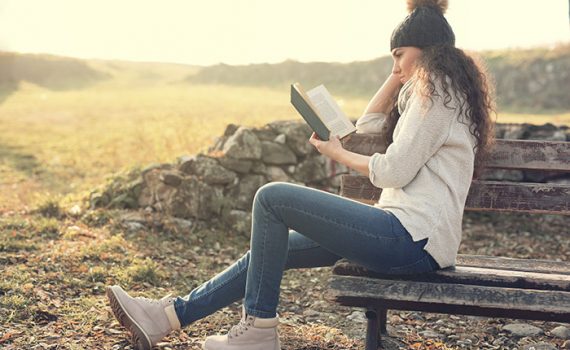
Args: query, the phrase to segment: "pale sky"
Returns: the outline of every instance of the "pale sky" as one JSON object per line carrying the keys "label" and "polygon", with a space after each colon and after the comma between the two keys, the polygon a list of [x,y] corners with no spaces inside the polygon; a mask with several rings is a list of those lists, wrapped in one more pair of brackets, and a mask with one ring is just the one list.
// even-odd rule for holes
{"label": "pale sky", "polygon": [[[229,64],[274,63],[286,60],[341,62],[368,60],[389,54],[389,39],[393,29],[406,15],[405,0],[145,0],[0,0],[0,50],[31,53],[48,53],[73,57],[172,62],[202,65],[216,64],[221,62]],[[541,46],[570,41],[570,33],[568,0],[451,0],[447,17],[455,32],[459,48],[474,50]]]}

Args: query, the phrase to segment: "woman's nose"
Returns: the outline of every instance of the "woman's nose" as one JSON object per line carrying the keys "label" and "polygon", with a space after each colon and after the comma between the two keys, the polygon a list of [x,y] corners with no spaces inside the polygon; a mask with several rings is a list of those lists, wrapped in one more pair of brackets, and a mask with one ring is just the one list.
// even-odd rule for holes
{"label": "woman's nose", "polygon": [[398,74],[400,71],[399,64],[398,66],[395,62],[393,65],[392,72],[394,74]]}

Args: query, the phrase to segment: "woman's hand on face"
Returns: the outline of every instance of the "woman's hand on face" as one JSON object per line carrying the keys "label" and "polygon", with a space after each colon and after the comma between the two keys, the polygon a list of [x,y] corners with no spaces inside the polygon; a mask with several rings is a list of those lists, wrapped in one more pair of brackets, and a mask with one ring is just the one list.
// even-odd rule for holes
{"label": "woman's hand on face", "polygon": [[339,152],[343,150],[343,147],[338,136],[332,134],[328,141],[324,141],[319,138],[315,132],[313,132],[309,140],[310,143],[322,154],[334,160],[339,153]]}

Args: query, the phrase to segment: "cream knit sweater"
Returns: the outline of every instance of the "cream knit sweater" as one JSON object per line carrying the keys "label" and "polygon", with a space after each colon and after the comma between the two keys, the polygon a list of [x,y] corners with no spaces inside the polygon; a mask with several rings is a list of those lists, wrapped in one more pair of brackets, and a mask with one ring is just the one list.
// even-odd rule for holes
{"label": "cream knit sweater", "polygon": [[[381,196],[376,206],[393,213],[416,241],[428,238],[428,242],[424,249],[437,261],[441,268],[454,266],[462,235],[462,220],[465,203],[472,179],[475,153],[474,146],[476,141],[469,131],[468,121],[464,114],[459,114],[457,109],[449,109],[443,105],[441,86],[435,86],[440,96],[434,96],[431,104],[414,91],[415,84],[411,79],[403,86],[398,97],[398,105],[401,116],[394,130],[393,141],[384,154],[376,153],[371,157],[369,164],[371,183],[383,189]],[[383,128],[386,115],[379,113],[363,115],[356,123],[357,133],[379,133]],[[458,106],[459,100],[453,99],[449,106]]]}

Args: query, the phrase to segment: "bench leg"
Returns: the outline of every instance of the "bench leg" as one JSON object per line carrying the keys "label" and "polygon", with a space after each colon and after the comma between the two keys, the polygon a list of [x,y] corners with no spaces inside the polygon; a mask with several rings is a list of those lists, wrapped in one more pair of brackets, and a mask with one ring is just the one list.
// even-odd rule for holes
{"label": "bench leg", "polygon": [[387,335],[386,320],[387,322],[387,309],[383,308],[368,308],[365,314],[367,318],[366,349],[367,350],[376,350],[380,347],[381,343],[381,335]]}

